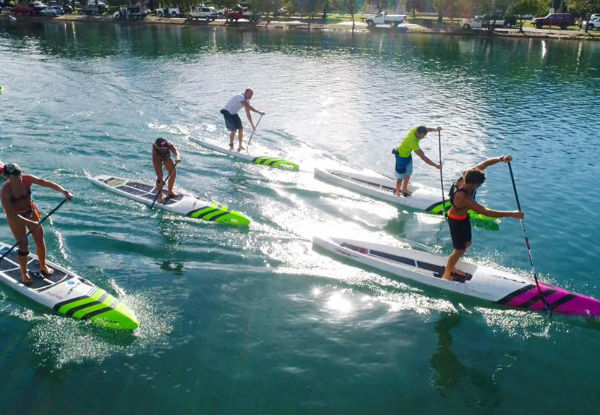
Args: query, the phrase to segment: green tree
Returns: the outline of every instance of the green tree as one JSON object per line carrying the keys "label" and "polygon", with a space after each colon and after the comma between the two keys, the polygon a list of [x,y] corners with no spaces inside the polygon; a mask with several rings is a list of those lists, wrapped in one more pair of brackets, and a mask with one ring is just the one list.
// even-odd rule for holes
{"label": "green tree", "polygon": [[352,19],[352,30],[355,31],[355,14],[360,11],[364,8],[365,0],[337,0],[337,3],[334,5],[341,11],[346,12],[350,14]]}
{"label": "green tree", "polygon": [[249,5],[256,14],[261,13],[267,20],[267,26],[271,22],[272,18],[283,5],[283,0],[253,0]]}
{"label": "green tree", "polygon": [[310,30],[312,22],[316,14],[322,13],[325,8],[327,4],[327,0],[294,0],[294,9],[304,15],[308,15],[309,17],[308,29]]}
{"label": "green tree", "polygon": [[508,8],[508,12],[516,16],[519,16],[519,30],[523,33],[523,26],[524,22],[523,15],[531,15],[535,16],[539,15],[544,14],[547,9],[547,1],[543,0],[516,0],[510,4]]}
{"label": "green tree", "polygon": [[[596,12],[600,12],[600,0],[570,0],[568,8],[571,13],[572,13],[580,16],[582,21],[589,21],[590,14]],[[588,23],[585,26],[585,32],[588,33]]]}

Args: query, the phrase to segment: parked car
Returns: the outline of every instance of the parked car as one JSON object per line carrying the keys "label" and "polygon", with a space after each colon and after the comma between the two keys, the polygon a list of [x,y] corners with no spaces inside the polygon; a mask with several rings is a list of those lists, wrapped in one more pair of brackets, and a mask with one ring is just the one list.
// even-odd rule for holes
{"label": "parked car", "polygon": [[0,10],[13,10],[11,9],[15,6],[13,4],[8,1],[0,1]]}
{"label": "parked car", "polygon": [[191,11],[188,16],[189,19],[194,20],[200,20],[200,19],[208,21],[212,20],[212,21],[216,20],[217,16],[217,12],[215,8],[208,6],[198,5],[193,7]]}
{"label": "parked car", "polygon": [[178,8],[180,7],[164,7],[166,8],[162,8],[156,9],[156,13],[158,17],[174,17],[172,18],[181,17],[185,17],[185,14]]}
{"label": "parked car", "polygon": [[600,32],[600,14],[592,14],[589,19],[588,21],[582,21],[580,25],[581,28],[585,28],[587,26],[588,30],[598,29]]}
{"label": "parked car", "polygon": [[56,10],[54,8],[48,7],[47,8],[40,10],[39,14],[42,16],[50,17],[54,17],[58,15]]}
{"label": "parked car", "polygon": [[19,4],[13,7],[13,13],[16,15],[25,15],[32,16],[37,14],[37,13],[32,4]]}
{"label": "parked car", "polygon": [[388,24],[392,27],[396,27],[400,24],[404,22],[406,18],[406,15],[389,15],[385,12],[380,12],[375,15],[367,17],[366,22],[368,26],[375,26],[379,24]]}
{"label": "parked car", "polygon": [[462,20],[461,24],[461,28],[464,30],[478,29],[489,28],[491,24],[494,24],[494,27],[511,27],[516,25],[516,16],[512,16],[498,17],[494,18],[487,15],[481,16],[476,16],[472,18],[466,18]]}
{"label": "parked car", "polygon": [[567,26],[571,26],[575,25],[575,22],[573,16],[567,13],[553,13],[544,17],[534,18],[531,23],[537,28],[540,29],[544,26],[559,26],[563,31]]}
{"label": "parked car", "polygon": [[107,10],[107,6],[105,2],[99,1],[90,0],[87,5],[82,9],[81,13],[88,15],[97,15],[102,14]]}
{"label": "parked car", "polygon": [[47,9],[52,9],[55,11],[56,15],[64,15],[65,13],[65,11],[63,7],[59,5],[52,5],[47,7],[49,8]]}
{"label": "parked car", "polygon": [[236,22],[240,19],[246,19],[254,23],[260,21],[260,15],[255,14],[246,7],[243,7],[239,5],[233,10],[231,10],[226,13],[225,18],[231,22],[235,21]]}
{"label": "parked car", "polygon": [[113,18],[116,20],[140,20],[146,18],[146,13],[141,11],[139,7],[128,7],[122,6],[119,11],[113,13]]}

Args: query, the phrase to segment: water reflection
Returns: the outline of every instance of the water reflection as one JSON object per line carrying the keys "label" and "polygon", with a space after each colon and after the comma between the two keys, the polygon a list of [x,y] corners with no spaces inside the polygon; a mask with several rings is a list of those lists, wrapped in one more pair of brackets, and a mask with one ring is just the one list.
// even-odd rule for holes
{"label": "water reflection", "polygon": [[432,385],[440,395],[446,398],[464,402],[473,402],[479,407],[488,407],[497,405],[499,401],[499,391],[491,376],[480,370],[463,365],[452,350],[453,340],[450,331],[460,324],[460,315],[456,313],[444,314],[441,319],[435,326],[436,333],[438,337],[438,347],[430,360],[430,364],[433,371]]}

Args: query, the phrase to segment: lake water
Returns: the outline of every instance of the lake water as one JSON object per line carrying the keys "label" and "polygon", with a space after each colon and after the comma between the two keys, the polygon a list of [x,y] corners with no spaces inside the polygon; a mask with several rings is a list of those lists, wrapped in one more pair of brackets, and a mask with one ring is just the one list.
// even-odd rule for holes
{"label": "lake water", "polygon": [[[405,238],[415,248],[448,255],[452,249],[447,226],[438,218],[372,200],[313,179],[313,167],[344,167],[393,175],[392,150],[414,125],[441,126],[445,186],[463,169],[488,158],[510,153],[539,279],[591,296],[600,297],[598,167],[597,123],[600,112],[600,44],[571,41],[428,36],[416,34],[231,30],[220,28],[42,22],[11,24],[3,19],[0,23],[0,160],[17,162],[28,172],[57,182],[73,192],[76,200],[62,207],[45,227],[50,260],[69,268],[122,298],[139,317],[141,328],[134,334],[115,333],[55,315],[5,287],[0,289],[1,413],[417,413],[590,413],[600,406],[596,367],[600,326],[585,320],[510,310],[402,281],[313,251],[310,240],[314,234],[341,234],[398,244]],[[254,221],[247,230],[202,223],[148,209],[90,184],[85,174],[109,174],[154,180],[149,149],[158,135],[170,139],[183,154],[177,185],[245,213]],[[239,162],[199,147],[190,137],[228,140],[219,110],[230,97],[248,87],[255,89],[252,105],[266,112],[251,145],[300,163],[302,172],[292,173]],[[492,263],[522,275],[531,274],[519,221],[504,218],[498,232],[474,228],[474,245],[467,257],[480,263]],[[479,200],[493,209],[514,210],[516,206],[507,166],[490,166]],[[438,187],[439,172],[416,159],[413,180]],[[61,200],[57,192],[36,188],[33,195],[46,213]],[[430,134],[421,144],[426,154],[438,160],[437,134]],[[2,214],[0,240],[14,242]]]}

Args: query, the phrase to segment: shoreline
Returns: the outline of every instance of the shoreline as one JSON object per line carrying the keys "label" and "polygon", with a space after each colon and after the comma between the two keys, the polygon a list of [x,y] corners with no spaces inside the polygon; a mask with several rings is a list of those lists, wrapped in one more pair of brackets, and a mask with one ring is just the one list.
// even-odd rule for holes
{"label": "shoreline", "polygon": [[[351,21],[339,23],[323,23],[319,20],[314,21],[309,25],[307,21],[293,20],[273,20],[269,22],[262,20],[258,23],[244,22],[229,23],[223,19],[209,22],[190,20],[186,18],[172,18],[152,16],[147,16],[144,20],[117,21],[111,15],[93,16],[74,14],[66,14],[61,16],[52,17],[34,16],[17,16],[18,22],[41,22],[46,21],[108,23],[123,25],[171,25],[209,27],[223,27],[235,29],[288,30],[317,31],[341,31],[352,32],[352,25]],[[488,38],[498,37],[503,38],[530,39],[580,40],[591,41],[600,41],[600,36],[593,36],[580,31],[541,31],[525,30],[523,34],[517,29],[500,28],[495,30],[492,36],[486,31],[464,31],[449,25],[450,30],[433,29],[411,23],[404,23],[397,28],[385,27],[369,27],[361,22],[356,22],[354,33],[386,32],[413,33],[447,36],[481,37]],[[2,13],[0,18],[8,19],[8,14]]]}

